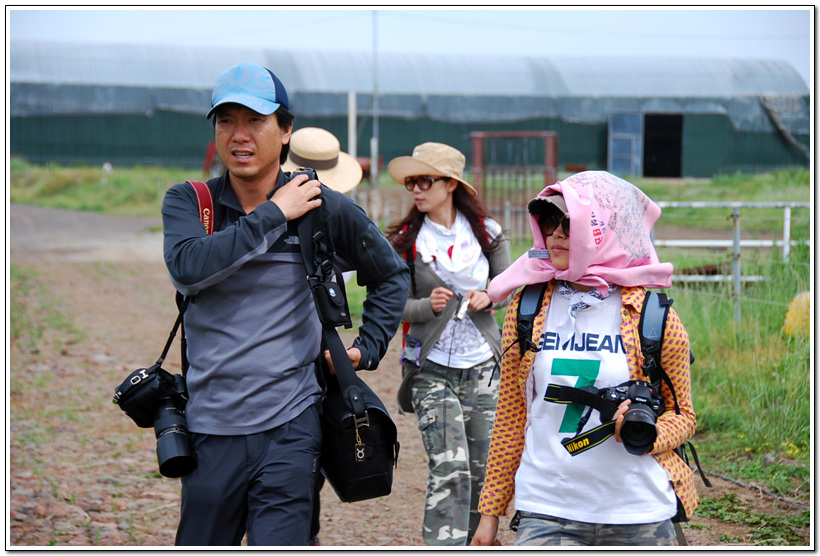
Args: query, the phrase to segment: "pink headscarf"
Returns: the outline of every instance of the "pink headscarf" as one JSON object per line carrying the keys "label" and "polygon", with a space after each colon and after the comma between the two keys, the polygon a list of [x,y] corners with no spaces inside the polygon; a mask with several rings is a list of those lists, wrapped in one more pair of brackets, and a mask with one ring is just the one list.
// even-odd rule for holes
{"label": "pink headscarf", "polygon": [[521,286],[545,282],[554,278],[597,288],[602,295],[607,296],[608,284],[662,288],[671,287],[672,263],[660,263],[650,235],[653,226],[660,216],[661,209],[637,187],[626,181],[604,171],[587,171],[572,176],[547,187],[539,193],[538,198],[559,194],[563,196],[571,222],[571,232],[569,238],[569,264],[566,270],[556,270],[549,258],[537,258],[538,250],[546,250],[545,240],[535,216],[530,216],[534,249],[520,257],[507,269],[492,280],[488,289],[489,296],[496,303]]}

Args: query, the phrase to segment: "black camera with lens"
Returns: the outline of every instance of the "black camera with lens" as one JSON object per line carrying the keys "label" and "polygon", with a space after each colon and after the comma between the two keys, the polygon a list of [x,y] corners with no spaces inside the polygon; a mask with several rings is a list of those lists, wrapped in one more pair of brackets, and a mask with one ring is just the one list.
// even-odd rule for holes
{"label": "black camera with lens", "polygon": [[628,381],[616,387],[601,389],[598,394],[604,399],[616,405],[620,405],[623,401],[630,400],[631,404],[625,414],[620,433],[624,446],[629,453],[636,455],[646,454],[654,444],[657,437],[656,424],[657,418],[663,410],[663,402],[650,383],[643,381]]}
{"label": "black camera with lens", "polygon": [[134,371],[116,388],[113,403],[117,405],[141,428],[154,428],[157,441],[157,454],[160,474],[167,477],[177,478],[190,473],[196,466],[196,461],[192,454],[185,413],[185,405],[188,398],[185,378],[181,375],[172,375],[158,364]]}

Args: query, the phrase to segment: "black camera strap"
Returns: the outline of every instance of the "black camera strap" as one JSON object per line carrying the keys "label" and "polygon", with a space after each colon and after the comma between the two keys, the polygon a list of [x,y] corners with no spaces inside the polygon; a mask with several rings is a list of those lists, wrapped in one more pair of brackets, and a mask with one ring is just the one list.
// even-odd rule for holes
{"label": "black camera strap", "polygon": [[176,320],[169,335],[168,339],[161,354],[156,363],[157,367],[162,365],[173,342],[177,331],[181,326],[181,346],[182,370],[183,376],[187,369],[186,343],[184,335],[183,316],[189,302],[189,298],[181,295],[183,294],[177,292],[177,303],[179,310]]}
{"label": "black camera strap", "polygon": [[603,424],[584,433],[580,434],[589,416],[589,412],[581,421],[574,437],[562,439],[561,443],[571,456],[580,454],[600,444],[613,435],[615,431],[615,422],[611,419],[617,411],[617,407],[600,396],[597,389],[593,388],[587,389],[553,384],[549,384],[544,399],[549,402],[563,404],[578,403],[599,411],[601,415],[601,420]]}

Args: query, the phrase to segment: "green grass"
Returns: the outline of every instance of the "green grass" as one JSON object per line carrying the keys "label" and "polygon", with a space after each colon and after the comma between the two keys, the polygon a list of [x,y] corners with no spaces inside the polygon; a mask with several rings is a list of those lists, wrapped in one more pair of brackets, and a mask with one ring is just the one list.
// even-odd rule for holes
{"label": "green grass", "polygon": [[148,167],[114,168],[113,173],[104,179],[100,168],[61,166],[51,164],[44,166],[32,165],[18,158],[10,161],[10,199],[11,203],[30,204],[55,208],[135,216],[158,216],[165,192],[171,185],[191,179],[203,179],[200,172],[175,168]]}
{"label": "green grass", "polygon": [[[659,183],[648,179],[638,179],[633,182],[655,201],[678,202],[709,202],[724,203],[741,201],[749,203],[756,202],[810,202],[810,174],[808,168],[792,168],[770,173],[719,175],[709,181],[701,181],[671,185],[667,182]],[[728,218],[732,209],[704,208],[665,208],[663,218],[664,222],[671,225],[686,226],[717,230],[732,230],[732,221]],[[747,231],[751,228],[755,229],[760,238],[767,238],[774,232],[782,232],[783,209],[755,209],[745,208],[741,210],[741,226]],[[792,218],[805,229],[805,238],[808,234],[809,209],[795,208],[792,212]]]}
{"label": "green grass", "polygon": [[65,341],[76,342],[83,338],[83,333],[61,312],[58,299],[39,282],[35,273],[27,268],[11,265],[9,269],[9,286],[10,296],[9,319],[10,325],[9,332],[10,340],[26,351],[38,351],[38,345],[46,331],[52,330],[63,334]]}
{"label": "green grass", "polygon": [[755,511],[746,506],[740,498],[733,494],[725,494],[719,498],[703,497],[697,511],[699,515],[749,527],[748,539],[729,537],[721,539],[722,542],[734,543],[750,541],[757,546],[801,545],[805,542],[803,536],[796,530],[800,528],[804,529],[810,526],[811,517],[808,510],[797,516],[775,516]]}

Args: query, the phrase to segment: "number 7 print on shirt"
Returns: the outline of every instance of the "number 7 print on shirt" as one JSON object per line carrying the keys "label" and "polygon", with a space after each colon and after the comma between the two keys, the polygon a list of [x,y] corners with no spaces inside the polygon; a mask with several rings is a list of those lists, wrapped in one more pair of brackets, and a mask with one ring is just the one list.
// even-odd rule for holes
{"label": "number 7 print on shirt", "polygon": [[[589,386],[593,386],[600,370],[601,361],[589,360],[563,359],[555,358],[552,363],[551,374],[554,376],[574,376],[579,377],[573,386],[577,388],[581,388]],[[564,433],[575,433],[583,413],[585,406],[577,403],[569,403],[566,408],[565,413],[560,426],[559,432]]]}

